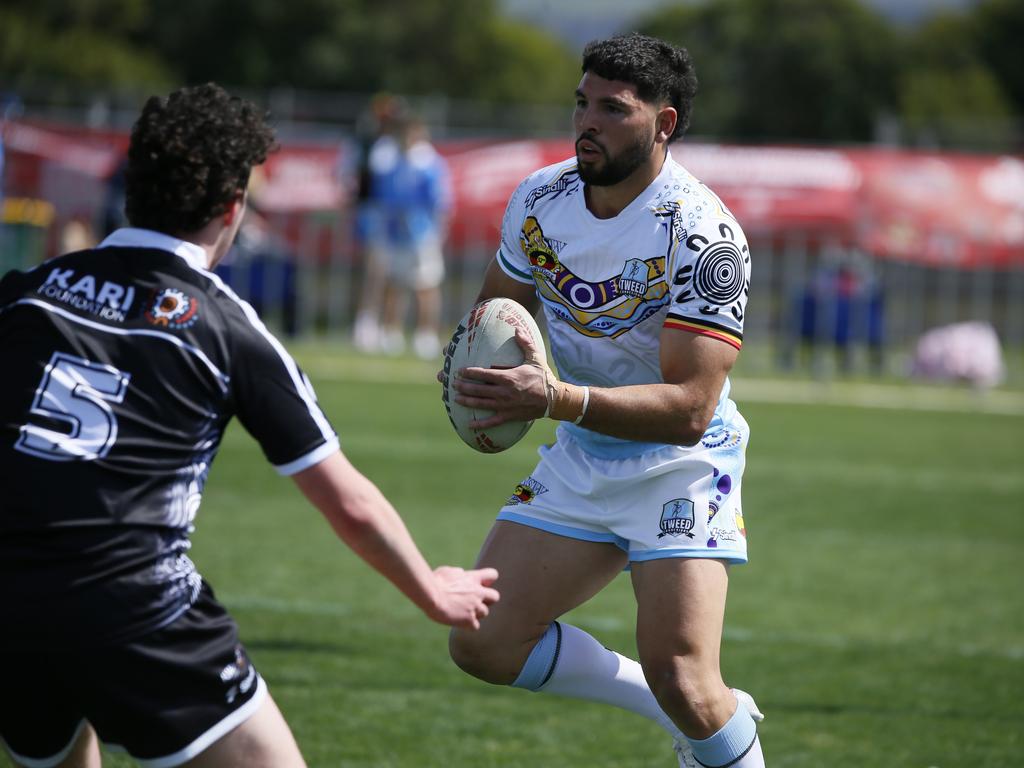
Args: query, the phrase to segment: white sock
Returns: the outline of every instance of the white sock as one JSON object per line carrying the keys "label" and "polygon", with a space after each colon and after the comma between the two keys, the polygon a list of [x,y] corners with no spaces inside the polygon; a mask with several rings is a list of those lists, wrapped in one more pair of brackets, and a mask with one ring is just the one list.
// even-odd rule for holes
{"label": "white sock", "polygon": [[609,704],[630,711],[655,722],[677,739],[686,738],[659,706],[647,683],[639,663],[606,648],[586,632],[569,624],[553,622],[531,653],[521,673],[513,685],[535,691]]}
{"label": "white sock", "polygon": [[756,730],[756,723],[752,714],[744,704],[737,697],[737,706],[729,721],[717,732],[707,739],[688,739],[694,756],[699,765],[711,768],[764,768],[764,760]]}

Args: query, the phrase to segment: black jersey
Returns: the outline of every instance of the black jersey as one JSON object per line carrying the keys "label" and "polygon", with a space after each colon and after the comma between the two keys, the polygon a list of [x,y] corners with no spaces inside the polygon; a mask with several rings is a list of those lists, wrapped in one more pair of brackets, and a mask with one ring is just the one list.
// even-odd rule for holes
{"label": "black jersey", "polygon": [[4,369],[0,384],[0,597],[5,629],[26,637],[57,640],[67,635],[104,642],[130,637],[171,622],[196,599],[201,581],[186,551],[207,474],[229,420],[236,415],[281,474],[292,474],[317,463],[338,449],[337,437],[318,405],[308,380],[248,304],[205,267],[206,253],[198,246],[147,230],[125,229],[116,232],[95,249],[62,256],[26,272],[9,272],[0,282],[0,347]]}

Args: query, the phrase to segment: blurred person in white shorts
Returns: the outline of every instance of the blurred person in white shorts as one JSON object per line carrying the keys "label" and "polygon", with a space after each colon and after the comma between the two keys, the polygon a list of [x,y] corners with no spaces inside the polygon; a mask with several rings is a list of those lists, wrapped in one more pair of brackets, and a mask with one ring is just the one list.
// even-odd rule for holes
{"label": "blurred person in white shorts", "polygon": [[374,147],[370,154],[370,204],[373,209],[372,223],[367,234],[368,262],[382,286],[380,306],[373,305],[373,296],[365,295],[357,313],[354,331],[355,345],[363,350],[397,354],[405,349],[404,322],[410,295],[415,298],[415,318],[412,339],[413,352],[423,358],[436,357],[440,351],[439,332],[442,282],[444,274],[443,246],[451,204],[451,188],[447,164],[429,141],[425,124],[415,116],[407,115],[400,119],[394,139]]}

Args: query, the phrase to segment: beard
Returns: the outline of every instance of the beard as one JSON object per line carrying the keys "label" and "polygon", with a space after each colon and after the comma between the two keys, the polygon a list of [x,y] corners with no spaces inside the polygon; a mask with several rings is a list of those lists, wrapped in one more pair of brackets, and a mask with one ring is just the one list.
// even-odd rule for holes
{"label": "beard", "polygon": [[638,136],[633,144],[629,145],[620,153],[614,157],[609,155],[603,146],[598,145],[590,135],[584,134],[576,142],[585,138],[599,148],[604,158],[604,164],[599,167],[584,165],[579,156],[578,145],[576,150],[578,173],[583,182],[593,186],[612,186],[623,181],[649,160],[654,148],[654,137]]}

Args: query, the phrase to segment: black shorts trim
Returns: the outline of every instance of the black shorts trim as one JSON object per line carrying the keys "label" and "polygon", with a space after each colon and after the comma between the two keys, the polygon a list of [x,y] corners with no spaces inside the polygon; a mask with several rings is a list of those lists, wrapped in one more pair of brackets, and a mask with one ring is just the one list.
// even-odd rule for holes
{"label": "black shorts trim", "polygon": [[[183,749],[164,757],[144,759],[134,758],[142,768],[174,768],[196,757],[221,738],[253,716],[266,700],[268,691],[264,680],[257,675],[256,691],[248,702],[216,724]],[[125,748],[116,744],[103,743],[108,751],[129,754]]]}
{"label": "black shorts trim", "polygon": [[44,758],[32,758],[16,753],[9,745],[0,734],[0,742],[16,763],[25,768],[54,768],[67,758],[88,722],[83,719],[76,728],[70,740],[64,748],[53,756]]}

